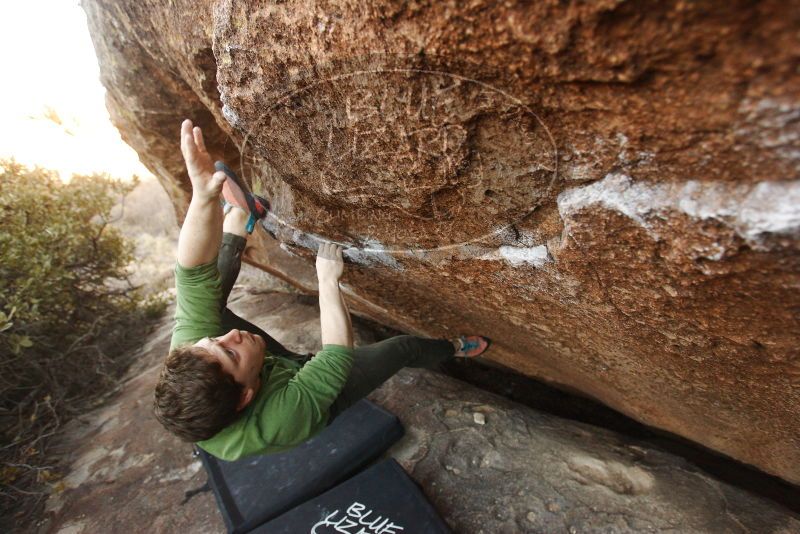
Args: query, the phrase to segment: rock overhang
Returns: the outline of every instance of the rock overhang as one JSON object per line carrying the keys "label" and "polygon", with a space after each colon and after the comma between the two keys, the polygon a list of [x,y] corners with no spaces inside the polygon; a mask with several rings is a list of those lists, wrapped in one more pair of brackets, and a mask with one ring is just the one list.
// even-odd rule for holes
{"label": "rock overhang", "polygon": [[212,152],[234,165],[274,206],[268,226],[278,239],[258,233],[247,260],[313,292],[313,249],[321,238],[347,244],[348,292],[357,311],[406,330],[437,336],[469,331],[485,332],[495,340],[492,358],[519,371],[577,389],[647,423],[672,431],[794,482],[800,482],[798,407],[800,278],[798,193],[800,82],[796,69],[796,12],[787,4],[766,1],[758,6],[661,4],[646,11],[629,2],[553,6],[482,2],[451,8],[435,3],[289,3],[260,6],[248,1],[151,3],[86,3],[112,116],[125,138],[159,177],[182,215],[189,190],[177,149],[177,124],[187,115],[204,127]]}

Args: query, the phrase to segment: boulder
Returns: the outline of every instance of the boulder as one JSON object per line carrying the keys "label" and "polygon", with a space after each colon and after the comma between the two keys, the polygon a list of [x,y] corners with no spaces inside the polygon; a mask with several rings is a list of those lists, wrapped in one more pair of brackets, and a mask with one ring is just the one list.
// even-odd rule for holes
{"label": "boulder", "polygon": [[673,432],[792,482],[800,484],[800,179],[800,78],[797,28],[800,24],[800,2],[636,2],[621,0],[590,2],[285,1],[264,3],[247,0],[84,0],[112,121],[169,193],[180,218],[191,192],[178,147],[179,122],[187,116],[203,128],[212,154],[234,166],[255,191],[270,197],[274,212],[253,241],[246,260],[312,294],[315,289],[313,255],[318,240],[336,240],[347,247],[346,289],[353,311],[405,331],[434,336],[478,331],[495,339],[488,358],[524,373],[583,393],[645,423]]}
{"label": "boulder", "polygon": [[408,435],[389,451],[425,490],[430,499],[455,532],[503,534],[557,532],[612,532],[619,533],[673,531],[682,532],[760,532],[785,533],[800,531],[800,521],[794,512],[709,476],[684,459],[618,433],[539,412],[439,373],[407,368],[371,396],[374,401],[400,416]]}

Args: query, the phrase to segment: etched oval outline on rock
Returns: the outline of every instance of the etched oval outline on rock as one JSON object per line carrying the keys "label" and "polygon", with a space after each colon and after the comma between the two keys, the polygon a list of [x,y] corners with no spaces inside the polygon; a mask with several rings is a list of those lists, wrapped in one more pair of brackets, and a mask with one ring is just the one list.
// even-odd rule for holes
{"label": "etched oval outline on rock", "polygon": [[[552,149],[552,175],[541,196],[549,193],[558,176],[558,148],[552,133],[540,116],[521,100],[508,92],[487,83],[465,76],[435,69],[409,67],[405,68],[378,68],[360,69],[319,79],[291,91],[282,94],[266,107],[265,114],[284,104],[299,94],[307,92],[317,86],[363,75],[390,74],[418,74],[451,78],[461,83],[470,83],[502,96],[517,106],[536,121],[545,133]],[[333,240],[326,240],[350,249],[355,249],[363,253],[402,255],[408,255],[456,249],[481,241],[504,232],[535,211],[539,205],[534,205],[513,220],[478,236],[456,243],[446,244],[428,248],[418,247],[409,248],[359,247],[357,243],[350,243]],[[296,227],[270,211],[267,216],[279,224],[296,232],[309,235],[314,241],[323,241],[318,235],[309,233]],[[263,119],[245,132],[239,151],[243,160],[245,159],[245,150],[252,131],[262,125]],[[227,118],[233,111],[224,103],[222,112]],[[404,56],[391,56],[398,59]],[[369,236],[363,240],[370,241]],[[374,61],[374,55],[369,58]]]}

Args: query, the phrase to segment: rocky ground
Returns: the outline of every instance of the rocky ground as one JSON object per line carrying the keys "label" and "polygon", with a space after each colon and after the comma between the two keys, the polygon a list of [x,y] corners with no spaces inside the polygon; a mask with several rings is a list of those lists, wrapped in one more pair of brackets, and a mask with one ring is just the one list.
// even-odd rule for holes
{"label": "rocky ground", "polygon": [[[373,394],[372,399],[401,417],[407,435],[389,452],[417,482],[449,525],[458,533],[565,532],[800,532],[800,517],[776,503],[717,480],[681,458],[624,435],[590,425],[545,414],[440,373],[406,369]],[[169,314],[147,341],[127,377],[100,408],[70,423],[60,446],[70,464],[66,476],[54,489],[37,532],[72,534],[145,530],[149,532],[224,532],[224,525],[211,492],[201,490],[207,478],[198,460],[192,457],[190,446],[165,433],[151,415],[152,388],[168,345],[171,327]],[[234,290],[232,309],[255,321],[293,350],[314,351],[319,348],[318,310],[314,298],[298,294],[262,273],[251,272],[247,284]],[[357,321],[357,343],[372,343],[381,333]]]}

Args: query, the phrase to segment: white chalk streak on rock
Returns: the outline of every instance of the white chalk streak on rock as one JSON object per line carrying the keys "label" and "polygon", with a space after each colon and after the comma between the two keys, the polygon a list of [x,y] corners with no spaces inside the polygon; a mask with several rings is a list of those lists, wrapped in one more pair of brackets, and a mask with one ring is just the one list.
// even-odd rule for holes
{"label": "white chalk streak on rock", "polygon": [[653,222],[669,211],[681,212],[692,218],[700,220],[714,219],[730,227],[752,247],[760,248],[765,234],[795,234],[800,232],[800,181],[762,182],[754,185],[695,181],[664,183],[634,182],[631,177],[620,173],[609,173],[604,179],[586,186],[570,189],[558,195],[558,209],[563,220],[569,225],[575,213],[590,206],[598,204],[622,214],[653,232]]}

